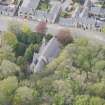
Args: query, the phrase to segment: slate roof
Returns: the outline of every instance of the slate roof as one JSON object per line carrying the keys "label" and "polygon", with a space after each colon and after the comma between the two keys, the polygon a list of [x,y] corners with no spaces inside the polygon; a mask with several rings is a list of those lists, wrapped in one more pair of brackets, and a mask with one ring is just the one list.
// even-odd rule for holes
{"label": "slate roof", "polygon": [[91,12],[98,15],[100,12],[101,8],[97,7],[91,7]]}
{"label": "slate roof", "polygon": [[90,13],[92,13],[96,15],[98,15],[105,16],[105,8],[97,7],[91,7],[91,9]]}
{"label": "slate roof", "polygon": [[14,0],[0,0],[0,4],[4,5],[8,5],[14,2],[12,1]]}
{"label": "slate roof", "polygon": [[41,55],[46,57],[48,60],[49,56],[50,58],[55,57],[57,56],[60,50],[61,45],[55,37],[53,37],[48,43],[45,48],[43,52],[42,51]]}
{"label": "slate roof", "polygon": [[59,3],[58,3],[52,7],[48,15],[47,19],[53,22],[55,22],[56,19],[59,13],[61,8],[61,4]]}
{"label": "slate roof", "polygon": [[13,16],[15,12],[17,7],[16,5],[6,5],[8,6],[4,5],[0,5],[0,12],[3,12],[1,13],[5,12],[5,14],[7,14],[11,13]]}
{"label": "slate roof", "polygon": [[77,7],[75,11],[72,15],[72,18],[78,17],[81,11],[81,8],[79,7]]}
{"label": "slate roof", "polygon": [[56,56],[57,57],[61,50],[61,45],[59,41],[54,37],[48,42],[48,43],[43,50],[39,55],[40,55],[38,59],[38,63],[36,64],[35,69],[36,71],[33,72],[39,71],[42,70],[44,66],[48,63],[52,61],[52,58],[53,60]]}
{"label": "slate roof", "polygon": [[92,18],[78,18],[78,20],[77,21],[83,24],[87,24],[94,25],[96,22],[96,20]]}
{"label": "slate roof", "polygon": [[70,26],[71,27],[75,26],[76,20],[75,18],[60,18],[58,24],[65,26]]}
{"label": "slate roof", "polygon": [[20,7],[19,11],[24,12],[31,12],[29,11],[34,9],[35,10],[38,6],[40,2],[40,0],[24,0],[21,7]]}
{"label": "slate roof", "polygon": [[85,25],[93,25],[94,26],[96,22],[97,21],[92,18],[84,18],[86,17],[81,18],[77,17],[79,18],[60,18],[58,24],[69,27],[73,27],[77,25],[77,23]]}

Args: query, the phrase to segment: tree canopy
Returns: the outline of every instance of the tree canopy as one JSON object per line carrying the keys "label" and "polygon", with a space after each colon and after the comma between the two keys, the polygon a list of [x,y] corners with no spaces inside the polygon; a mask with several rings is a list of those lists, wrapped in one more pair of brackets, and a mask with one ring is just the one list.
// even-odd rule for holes
{"label": "tree canopy", "polygon": [[83,38],[72,39],[71,34],[68,30],[63,30],[63,29],[58,32],[56,37],[62,44],[63,45],[60,53],[54,60],[47,65],[45,66],[41,72],[34,73],[31,73],[29,67],[32,61],[33,55],[34,53],[38,53],[44,37],[46,40],[46,44],[52,37],[52,35],[46,35],[43,31],[42,33],[36,32],[32,32],[27,25],[27,23],[24,23],[20,28],[20,24],[16,23],[14,24],[9,24],[9,28],[7,32],[2,33],[3,37],[2,38],[2,46],[0,46],[0,105],[105,105],[105,46],[97,43],[93,41],[89,41],[89,39]]}

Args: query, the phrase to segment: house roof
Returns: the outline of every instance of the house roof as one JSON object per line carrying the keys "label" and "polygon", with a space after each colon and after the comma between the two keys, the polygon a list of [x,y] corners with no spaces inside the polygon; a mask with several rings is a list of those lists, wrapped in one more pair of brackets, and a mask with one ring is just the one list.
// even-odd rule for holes
{"label": "house roof", "polygon": [[0,0],[0,4],[4,5],[8,5],[13,3],[15,1],[13,0]]}
{"label": "house roof", "polygon": [[59,41],[54,37],[48,42],[48,43],[41,54],[41,55],[46,57],[47,58],[51,57],[49,58],[53,57],[53,58],[57,56],[58,55],[60,51],[60,47],[61,45]]}
{"label": "house roof", "polygon": [[54,19],[54,22],[59,13],[61,8],[61,3],[58,3],[52,7],[48,15],[48,19],[53,21]]}
{"label": "house roof", "polygon": [[13,12],[14,13],[16,9],[16,5],[6,5],[8,6],[4,5],[0,5],[0,11],[3,11],[1,12],[6,11],[7,13],[11,12],[12,13]]}
{"label": "house roof", "polygon": [[59,41],[54,37],[48,42],[48,43],[43,50],[39,55],[40,55],[38,59],[38,61],[36,65],[36,67],[34,71],[34,72],[42,70],[44,66],[48,63],[53,59],[58,56],[59,53],[61,49],[60,47],[61,45]]}
{"label": "house roof", "polygon": [[19,11],[25,12],[29,12],[29,11],[34,9],[35,10],[38,6],[40,2],[40,0],[24,0],[21,7],[20,7]]}
{"label": "house roof", "polygon": [[90,12],[97,15],[105,15],[105,8],[97,7],[91,7],[91,11]]}

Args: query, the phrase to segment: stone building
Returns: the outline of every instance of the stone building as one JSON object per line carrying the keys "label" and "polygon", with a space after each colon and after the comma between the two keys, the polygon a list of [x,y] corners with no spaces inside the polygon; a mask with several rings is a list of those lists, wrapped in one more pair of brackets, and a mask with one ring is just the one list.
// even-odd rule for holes
{"label": "stone building", "polygon": [[37,54],[34,54],[33,59],[33,61],[30,67],[31,67],[31,71],[33,68],[34,72],[38,72],[42,70],[43,70],[44,66],[49,63],[55,58],[58,56],[61,50],[61,45],[59,41],[54,37],[45,45],[44,43],[43,49]]}

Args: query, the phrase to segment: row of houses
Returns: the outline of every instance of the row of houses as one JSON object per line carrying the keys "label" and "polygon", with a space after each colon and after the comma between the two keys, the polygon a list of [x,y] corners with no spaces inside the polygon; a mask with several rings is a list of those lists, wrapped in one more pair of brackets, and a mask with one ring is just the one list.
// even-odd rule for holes
{"label": "row of houses", "polygon": [[0,6],[0,13],[1,15],[14,16],[15,12],[16,12],[17,6],[13,5],[7,5],[9,6],[1,5]]}
{"label": "row of houses", "polygon": [[[22,4],[23,5],[19,5],[19,2],[18,4],[14,4],[14,0],[1,0],[0,3],[0,13],[1,15],[5,15],[14,16],[17,11],[18,8],[18,13],[17,13],[19,17],[20,17],[36,20],[45,20],[50,22],[53,23],[57,20],[56,19],[59,15],[62,7],[61,6],[61,2],[56,3],[58,4],[53,5],[50,11],[50,12],[43,11],[39,10],[37,10],[38,6],[39,6],[40,0],[24,0]],[[72,18],[77,17],[78,17],[78,16],[82,18],[83,17],[87,17],[89,15],[97,16],[101,17],[105,17],[105,8],[102,8],[98,6],[97,7],[92,4],[91,0],[85,0],[85,1],[82,12],[81,13],[81,8],[79,7],[77,8],[72,16]]]}
{"label": "row of houses", "polygon": [[27,16],[27,17],[31,15],[34,15],[34,13],[38,6],[40,2],[40,0],[24,0],[22,4],[19,9],[18,14],[18,16]]}
{"label": "row of houses", "polygon": [[[42,20],[47,21],[51,23],[54,23],[59,15],[59,14],[61,10],[61,8],[60,3],[58,3],[52,6],[51,10],[49,12],[45,11],[37,10],[38,6],[40,2],[40,0],[26,0],[28,1],[25,0],[24,1],[21,7],[19,8],[18,15],[19,16],[21,17],[30,19],[35,20],[44,21]],[[34,4],[36,5],[33,5]]]}
{"label": "row of houses", "polygon": [[[81,12],[80,13],[80,8],[77,8],[76,13],[75,11],[75,15],[74,15],[70,18],[59,18],[58,24],[69,27],[83,28],[84,29],[97,30],[101,31],[103,28],[104,26],[105,28],[105,8],[100,7],[98,6],[94,6],[94,5],[91,0],[86,0],[83,6],[83,8]],[[79,10],[79,14],[78,12]]]}
{"label": "row of houses", "polygon": [[59,25],[70,27],[74,27],[78,28],[89,29],[91,30],[100,29],[98,28],[102,29],[102,27],[105,27],[105,22],[103,22],[96,20],[93,18],[87,18],[85,17],[81,18],[77,17],[79,18],[65,18],[67,19],[63,18],[60,18],[58,22]]}
{"label": "row of houses", "polygon": [[40,1],[41,0],[23,0],[23,1],[20,6],[20,3],[16,4],[13,4],[13,0],[10,1],[12,2],[8,2],[8,0],[4,0],[6,1],[4,3],[3,0],[1,0],[0,3],[0,13],[1,15],[14,16],[16,14],[20,17],[21,17],[34,20],[42,21],[44,21],[42,20],[47,21],[51,23],[54,23],[59,15],[59,14],[61,10],[60,2],[52,6],[51,10],[49,12],[40,10],[37,9],[39,5]]}
{"label": "row of houses", "polygon": [[96,7],[91,7],[91,10],[89,12],[90,15],[94,16],[101,17],[105,18],[105,8],[98,7],[94,6]]}
{"label": "row of houses", "polygon": [[[97,4],[100,4],[100,6],[95,5],[95,2],[93,2],[90,0],[86,0],[84,5],[83,10],[80,15],[81,19],[83,17],[95,16],[94,17],[104,18],[105,20],[105,8],[102,8],[102,5],[105,1],[104,0],[100,1],[102,0],[96,0],[96,5]],[[95,0],[94,0],[94,1],[95,1]]]}
{"label": "row of houses", "polygon": [[[1,15],[5,15],[14,16],[16,12],[19,17],[25,18],[33,20],[42,21],[46,21],[50,23],[55,23],[57,19],[59,20],[58,23],[58,24],[68,26],[77,26],[77,24],[81,24],[87,27],[91,27],[95,26],[96,22],[97,23],[95,19],[93,18],[89,18],[89,16],[93,16],[100,17],[105,19],[105,8],[98,7],[94,6],[92,2],[90,1],[92,0],[85,0],[85,2],[82,11],[80,7],[77,8],[74,13],[71,18],[61,18],[61,17],[58,19],[59,15],[62,10],[61,11],[62,7],[61,2],[55,3],[57,4],[52,5],[51,10],[49,12],[40,10],[37,9],[39,5],[40,1],[41,0],[24,0],[22,4],[20,6],[19,4],[21,3],[15,4],[14,5],[14,0],[5,0],[5,3],[4,0],[0,0],[0,13]],[[17,10],[18,8],[18,12]]]}
{"label": "row of houses", "polygon": [[18,8],[19,4],[19,1],[16,5],[15,2],[15,0],[0,0],[0,15],[14,16]]}

